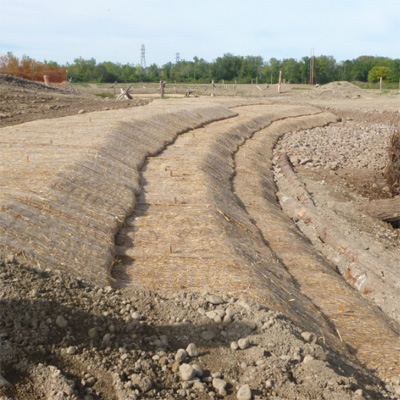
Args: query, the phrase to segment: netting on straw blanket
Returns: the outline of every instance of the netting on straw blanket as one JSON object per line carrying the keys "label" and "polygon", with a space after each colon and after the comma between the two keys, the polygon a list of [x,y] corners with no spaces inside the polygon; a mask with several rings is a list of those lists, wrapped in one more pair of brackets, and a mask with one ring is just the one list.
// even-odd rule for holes
{"label": "netting on straw blanket", "polygon": [[154,110],[143,117],[134,113],[130,118],[124,113],[96,113],[57,120],[36,122],[16,127],[2,129],[0,137],[1,162],[2,174],[0,178],[1,193],[0,198],[0,249],[2,254],[15,253],[28,262],[44,264],[48,267],[61,267],[96,281],[106,283],[109,278],[109,271],[114,259],[114,235],[134,208],[136,195],[139,190],[138,171],[148,155],[158,153],[180,133],[215,120],[232,117],[235,113],[223,107],[197,108],[191,106],[172,112]]}

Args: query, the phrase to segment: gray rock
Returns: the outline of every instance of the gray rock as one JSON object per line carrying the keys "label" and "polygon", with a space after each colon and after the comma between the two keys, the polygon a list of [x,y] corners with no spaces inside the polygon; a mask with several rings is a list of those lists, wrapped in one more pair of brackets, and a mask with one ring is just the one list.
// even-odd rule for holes
{"label": "gray rock", "polygon": [[225,311],[226,316],[228,316],[232,318],[234,317],[234,315],[238,313],[238,311],[231,307],[228,307]]}
{"label": "gray rock", "polygon": [[301,337],[306,341],[304,342],[311,342],[313,340],[314,336],[315,335],[311,332],[308,332],[306,331],[301,333]]}
{"label": "gray rock", "polygon": [[237,341],[233,341],[232,343],[231,341],[230,348],[233,350],[237,350],[239,349],[239,345]]}
{"label": "gray rock", "polygon": [[222,323],[222,319],[220,315],[216,315],[213,320],[215,320],[213,321],[217,324],[221,324]]}
{"label": "gray rock", "polygon": [[72,355],[76,354],[77,350],[75,346],[71,346],[67,348],[66,352],[68,355]]}
{"label": "gray rock", "polygon": [[240,400],[250,400],[252,399],[252,395],[250,387],[248,384],[247,384],[240,387],[237,393],[237,399]]}
{"label": "gray rock", "polygon": [[180,363],[184,362],[187,358],[188,354],[187,351],[183,349],[180,349],[176,352],[175,357],[175,362],[176,360],[179,364]]}
{"label": "gray rock", "polygon": [[96,327],[92,327],[94,328],[89,329],[88,334],[91,339],[97,339],[99,335],[98,328]]}
{"label": "gray rock", "polygon": [[250,340],[247,338],[243,338],[238,340],[238,344],[239,348],[243,350],[249,348],[250,346]]}
{"label": "gray rock", "polygon": [[197,346],[193,343],[190,343],[187,347],[186,350],[187,354],[191,357],[196,357],[200,354],[199,353]]}
{"label": "gray rock", "polygon": [[201,367],[197,364],[193,364],[192,367],[193,368],[195,372],[195,376],[201,378],[203,375],[203,371]]}
{"label": "gray rock", "polygon": [[195,371],[193,367],[189,364],[185,363],[179,366],[179,372],[183,381],[188,381],[194,378],[195,376]]}
{"label": "gray rock", "polygon": [[197,381],[196,380],[193,384],[193,389],[201,392],[204,392],[206,387],[205,388],[205,384],[201,382]]}
{"label": "gray rock", "polygon": [[108,344],[110,342],[111,338],[111,334],[108,333],[104,335],[102,341],[104,344]]}
{"label": "gray rock", "polygon": [[213,319],[214,319],[217,314],[216,311],[212,310],[205,313],[205,314],[208,318]]}
{"label": "gray rock", "polygon": [[204,331],[201,333],[201,337],[205,340],[211,340],[215,338],[215,333],[211,331]]}
{"label": "gray rock", "polygon": [[145,393],[149,391],[153,388],[154,384],[151,378],[146,375],[140,374],[132,374],[130,378],[133,385],[137,387],[138,387],[141,392]]}
{"label": "gray rock", "polygon": [[142,318],[142,316],[140,312],[136,311],[135,311],[131,313],[131,316],[133,320],[141,320]]}
{"label": "gray rock", "polygon": [[315,358],[310,355],[308,355],[304,357],[303,362],[305,364],[312,362],[314,359]]}
{"label": "gray rock", "polygon": [[212,382],[212,386],[217,390],[220,395],[224,396],[226,395],[226,391],[227,383],[225,380],[218,378],[214,378]]}
{"label": "gray rock", "polygon": [[63,329],[67,327],[68,325],[68,323],[66,319],[61,315],[60,315],[58,316],[57,316],[56,320],[56,324],[58,327]]}
{"label": "gray rock", "polygon": [[214,295],[208,295],[205,300],[214,305],[218,305],[226,303],[225,302],[221,297]]}

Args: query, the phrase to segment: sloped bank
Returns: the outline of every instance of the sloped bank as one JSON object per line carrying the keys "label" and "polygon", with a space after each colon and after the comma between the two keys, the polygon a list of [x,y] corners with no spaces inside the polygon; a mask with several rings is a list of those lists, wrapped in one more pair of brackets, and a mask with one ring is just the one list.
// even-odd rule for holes
{"label": "sloped bank", "polygon": [[0,198],[0,235],[1,239],[0,252],[4,255],[11,253],[16,255],[23,261],[52,268],[62,268],[76,275],[80,275],[102,283],[108,283],[114,258],[114,235],[134,207],[136,195],[139,191],[138,171],[147,156],[156,154],[183,132],[220,119],[232,117],[236,114],[224,107],[214,106],[184,106],[171,111],[152,105],[146,110],[102,112],[53,120],[38,121],[0,130],[1,189]]}

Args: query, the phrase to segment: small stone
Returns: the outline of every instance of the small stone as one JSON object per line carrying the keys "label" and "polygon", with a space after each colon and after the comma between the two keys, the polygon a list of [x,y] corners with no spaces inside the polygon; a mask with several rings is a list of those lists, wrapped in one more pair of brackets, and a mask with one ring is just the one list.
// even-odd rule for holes
{"label": "small stone", "polygon": [[242,323],[244,325],[250,329],[253,330],[257,329],[257,325],[254,321],[248,320],[243,320]]}
{"label": "small stone", "polygon": [[82,109],[78,111],[78,114],[82,114],[86,112],[84,109]]}
{"label": "small stone", "polygon": [[206,300],[210,303],[214,305],[218,305],[226,303],[225,302],[221,297],[214,295],[210,295],[206,297]]}
{"label": "small stone", "polygon": [[238,340],[238,344],[239,348],[243,350],[249,348],[250,344],[250,340],[247,338],[243,338]]}
{"label": "small stone", "polygon": [[239,349],[239,345],[238,342],[234,341],[230,344],[230,348],[233,350],[237,350]]}
{"label": "small stone", "polygon": [[193,364],[192,367],[193,368],[195,372],[195,376],[201,378],[203,375],[203,371],[201,367],[197,364]]}
{"label": "small stone", "polygon": [[190,343],[187,347],[186,350],[187,354],[191,357],[196,357],[200,354],[199,353],[197,346],[193,343]]}
{"label": "small stone", "polygon": [[232,317],[230,318],[233,318],[236,313],[237,315],[237,311],[234,308],[230,307],[229,307],[225,310],[226,316]]}
{"label": "small stone", "polygon": [[182,349],[180,349],[176,352],[175,357],[175,361],[179,363],[180,363],[184,362],[187,358],[188,354],[186,350]]}
{"label": "small stone", "polygon": [[177,392],[178,395],[184,398],[186,398],[187,391],[184,389],[178,389]]}
{"label": "small stone", "polygon": [[185,363],[179,367],[179,372],[183,381],[188,381],[194,378],[195,376],[195,371],[193,367],[189,364]]}
{"label": "small stone", "polygon": [[201,315],[205,315],[206,313],[204,309],[205,308],[199,307],[197,310],[197,312]]}
{"label": "small stone", "polygon": [[305,364],[312,362],[314,359],[315,358],[310,355],[308,355],[304,357],[303,362]]}
{"label": "small stone", "polygon": [[225,396],[226,394],[226,389],[227,383],[225,380],[218,378],[214,378],[212,382],[212,386],[217,390],[220,395]]}
{"label": "small stone", "polygon": [[221,324],[222,323],[222,319],[220,315],[216,315],[213,320],[215,320],[213,321],[217,324]]}
{"label": "small stone", "polygon": [[176,373],[177,371],[178,373],[179,369],[180,366],[178,362],[176,362],[172,364],[171,368],[172,372]]}
{"label": "small stone", "polygon": [[5,259],[5,261],[7,264],[11,264],[15,262],[15,258],[14,255],[10,254],[11,255],[7,255]]}
{"label": "small stone", "polygon": [[68,355],[72,355],[76,354],[77,350],[75,346],[71,346],[67,348],[66,352]]}
{"label": "small stone", "polygon": [[63,316],[59,315],[56,319],[56,324],[58,327],[63,329],[67,327],[68,323],[66,319]]}
{"label": "small stone", "polygon": [[195,381],[193,385],[193,389],[198,391],[203,392],[205,391],[205,384],[201,382],[197,381]]}
{"label": "small stone", "polygon": [[311,332],[302,332],[301,336],[305,341],[306,342],[311,342],[313,340],[314,336],[315,335]]}
{"label": "small stone", "polygon": [[363,390],[361,389],[356,390],[354,393],[356,396],[362,397],[363,395]]}
{"label": "small stone", "polygon": [[211,340],[215,338],[215,333],[211,331],[204,331],[201,333],[201,337],[205,340]]}
{"label": "small stone", "polygon": [[107,295],[108,294],[112,293],[114,289],[110,286],[106,286],[104,289],[104,291]]}
{"label": "small stone", "polygon": [[92,376],[86,379],[85,386],[88,387],[92,387],[96,382],[96,378]]}
{"label": "small stone", "polygon": [[237,393],[237,399],[240,400],[250,400],[252,399],[252,395],[250,387],[248,384],[247,384],[240,387]]}
{"label": "small stone", "polygon": [[92,327],[94,328],[89,329],[88,334],[91,339],[97,339],[98,337],[98,331],[97,327]]}
{"label": "small stone", "polygon": [[273,384],[272,379],[271,381],[270,379],[265,382],[265,386],[268,390],[269,389],[273,387]]}
{"label": "small stone", "polygon": [[108,333],[104,335],[102,341],[104,344],[108,344],[110,342],[111,338],[111,334]]}
{"label": "small stone", "polygon": [[138,374],[134,374],[130,377],[133,385],[139,388],[141,392],[145,393],[149,391],[153,388],[154,384],[150,377],[146,375]]}
{"label": "small stone", "polygon": [[140,312],[134,311],[136,312],[132,312],[131,315],[132,319],[135,320],[141,320],[142,318],[142,316]]}
{"label": "small stone", "polygon": [[212,310],[213,311],[209,311],[205,313],[206,316],[211,319],[214,319],[217,314],[216,311]]}

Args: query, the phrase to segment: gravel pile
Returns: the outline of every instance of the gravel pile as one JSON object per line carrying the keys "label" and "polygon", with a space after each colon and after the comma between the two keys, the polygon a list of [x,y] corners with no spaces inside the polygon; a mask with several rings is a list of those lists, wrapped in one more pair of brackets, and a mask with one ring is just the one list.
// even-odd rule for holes
{"label": "gravel pile", "polygon": [[280,147],[285,150],[294,166],[302,165],[310,167],[316,167],[328,169],[340,169],[338,168],[381,170],[385,167],[388,157],[387,149],[391,135],[396,132],[394,125],[376,124],[367,124],[363,125],[358,122],[348,121],[344,121],[333,126],[319,128],[286,134],[280,143]]}
{"label": "gravel pile", "polygon": [[0,376],[0,399],[169,399],[328,399],[371,399],[394,398],[395,391],[400,389],[397,382],[382,382],[353,363],[324,347],[322,338],[312,332],[304,332],[283,315],[268,309],[252,299],[184,292],[165,298],[148,291],[127,292],[94,286],[80,279],[47,271],[31,269],[18,265],[10,258],[0,263],[0,277],[2,284],[0,291]]}
{"label": "gravel pile", "polygon": [[322,99],[356,99],[366,97],[367,93],[362,89],[355,85],[349,82],[345,81],[339,81],[335,82],[331,82],[327,84],[321,86],[317,86],[311,93],[311,97],[314,97]]}

